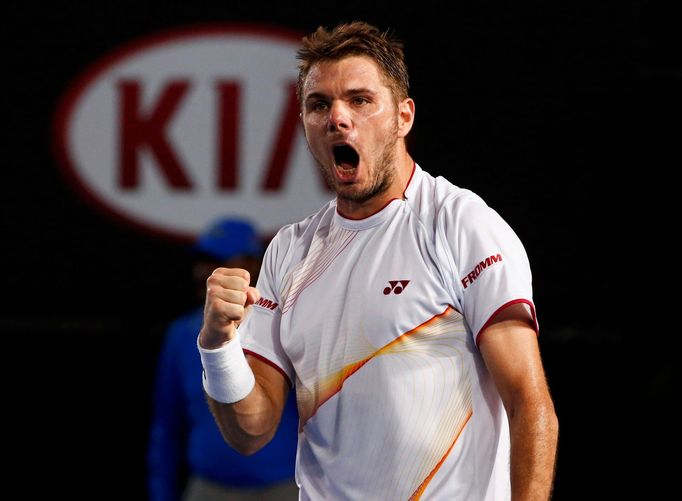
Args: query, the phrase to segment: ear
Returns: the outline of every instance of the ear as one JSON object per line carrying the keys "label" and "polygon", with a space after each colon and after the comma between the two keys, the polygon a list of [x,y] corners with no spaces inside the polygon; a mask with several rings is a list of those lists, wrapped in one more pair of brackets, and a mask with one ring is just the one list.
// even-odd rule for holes
{"label": "ear", "polygon": [[399,137],[405,137],[410,131],[414,122],[415,110],[415,104],[412,98],[405,98],[398,106],[398,118],[399,122],[398,127],[398,133]]}

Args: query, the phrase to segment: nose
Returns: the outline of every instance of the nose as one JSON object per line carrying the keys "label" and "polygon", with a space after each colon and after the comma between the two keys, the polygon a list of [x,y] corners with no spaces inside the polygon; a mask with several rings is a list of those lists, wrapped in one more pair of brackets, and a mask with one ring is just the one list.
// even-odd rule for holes
{"label": "nose", "polygon": [[332,102],[329,115],[329,128],[331,132],[350,129],[351,125],[351,120],[349,111],[345,103],[339,100],[336,100]]}

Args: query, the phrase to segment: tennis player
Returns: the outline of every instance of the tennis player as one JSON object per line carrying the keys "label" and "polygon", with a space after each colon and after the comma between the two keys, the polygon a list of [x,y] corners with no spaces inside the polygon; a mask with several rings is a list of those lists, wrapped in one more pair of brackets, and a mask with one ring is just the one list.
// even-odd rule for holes
{"label": "tennis player", "polygon": [[[415,120],[415,104],[408,94],[408,76],[401,44],[390,35],[359,21],[310,33],[299,52],[299,96],[302,120],[309,147],[337,197],[303,221],[283,227],[268,247],[256,287],[245,270],[218,268],[208,280],[204,319],[198,340],[204,371],[204,386],[212,412],[227,443],[247,455],[266,445],[276,431],[289,390],[295,389],[300,418],[296,474],[302,500],[428,499],[433,500],[546,500],[552,495],[558,426],[538,347],[538,325],[532,294],[530,265],[522,243],[504,219],[478,196],[422,169],[408,153],[405,140]],[[435,89],[447,101],[447,89]]]}

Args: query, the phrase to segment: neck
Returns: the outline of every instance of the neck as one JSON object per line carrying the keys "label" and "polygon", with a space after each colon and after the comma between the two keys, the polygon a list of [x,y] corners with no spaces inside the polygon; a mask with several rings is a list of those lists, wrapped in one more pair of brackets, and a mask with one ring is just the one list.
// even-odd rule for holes
{"label": "neck", "polygon": [[337,211],[343,216],[349,219],[364,219],[378,212],[388,205],[394,199],[404,199],[404,193],[413,173],[414,167],[414,161],[405,150],[398,158],[396,165],[395,174],[388,189],[362,202],[344,199],[337,197]]}

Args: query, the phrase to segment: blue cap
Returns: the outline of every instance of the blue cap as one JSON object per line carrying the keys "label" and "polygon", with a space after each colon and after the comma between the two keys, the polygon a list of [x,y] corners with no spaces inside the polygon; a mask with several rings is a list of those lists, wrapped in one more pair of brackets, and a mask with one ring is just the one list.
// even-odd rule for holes
{"label": "blue cap", "polygon": [[220,261],[224,261],[239,256],[249,256],[261,258],[263,250],[263,245],[253,225],[244,220],[236,219],[219,219],[211,224],[198,238],[192,249],[195,253],[208,255]]}

